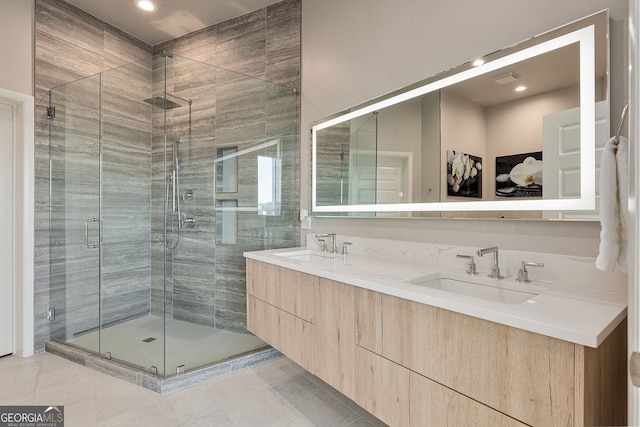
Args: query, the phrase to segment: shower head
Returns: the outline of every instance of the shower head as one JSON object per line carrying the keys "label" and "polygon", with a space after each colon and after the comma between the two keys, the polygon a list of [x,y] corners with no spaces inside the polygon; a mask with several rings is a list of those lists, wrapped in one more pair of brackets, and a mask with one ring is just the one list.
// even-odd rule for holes
{"label": "shower head", "polygon": [[160,96],[156,96],[156,97],[145,99],[144,102],[152,105],[153,106],[168,110],[171,109],[181,107],[181,105],[170,100]]}

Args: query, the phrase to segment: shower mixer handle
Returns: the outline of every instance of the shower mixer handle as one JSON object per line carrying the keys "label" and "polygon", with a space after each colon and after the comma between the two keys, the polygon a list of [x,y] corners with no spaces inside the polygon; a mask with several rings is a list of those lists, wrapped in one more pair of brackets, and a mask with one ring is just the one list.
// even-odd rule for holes
{"label": "shower mixer handle", "polygon": [[181,224],[182,228],[187,229],[193,229],[197,223],[197,219],[196,219],[195,215],[189,212],[183,212],[183,218],[181,218]]}

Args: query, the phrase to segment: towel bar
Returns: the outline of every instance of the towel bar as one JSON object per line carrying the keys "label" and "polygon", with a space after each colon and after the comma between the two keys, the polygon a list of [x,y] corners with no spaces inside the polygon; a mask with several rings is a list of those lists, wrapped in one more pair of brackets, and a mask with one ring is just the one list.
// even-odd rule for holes
{"label": "towel bar", "polygon": [[616,145],[619,141],[619,138],[623,123],[626,117],[627,112],[629,105],[629,100],[623,109],[623,110],[621,114],[621,118],[615,135],[615,141]]}

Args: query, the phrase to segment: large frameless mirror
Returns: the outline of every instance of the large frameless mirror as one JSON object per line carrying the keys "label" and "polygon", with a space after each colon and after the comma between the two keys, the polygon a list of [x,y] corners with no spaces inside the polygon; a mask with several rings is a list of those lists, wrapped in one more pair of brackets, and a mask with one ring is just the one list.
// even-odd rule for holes
{"label": "large frameless mirror", "polygon": [[382,216],[442,216],[583,219],[597,218],[597,176],[599,153],[609,136],[608,12],[604,11],[470,62],[403,89],[334,115],[312,125],[312,212],[317,215]]}

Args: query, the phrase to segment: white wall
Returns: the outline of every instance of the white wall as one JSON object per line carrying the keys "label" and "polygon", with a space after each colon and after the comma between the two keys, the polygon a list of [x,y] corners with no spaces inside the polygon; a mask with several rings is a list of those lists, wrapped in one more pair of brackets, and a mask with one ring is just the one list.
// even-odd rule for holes
{"label": "white wall", "polygon": [[[638,150],[638,142],[640,135],[640,84],[640,54],[640,2],[636,0],[629,0],[630,16],[630,43],[629,47],[630,103],[628,122],[630,141],[630,171],[629,206],[631,213],[629,223],[631,236],[629,240],[629,269],[628,292],[629,299],[628,316],[628,325],[629,331],[628,350],[629,354],[640,351],[640,289],[638,283],[640,283],[640,263],[637,255],[640,251],[640,207],[638,203],[640,195],[640,150]],[[640,389],[635,387],[628,380],[628,425],[640,425]]]}
{"label": "white wall", "polygon": [[[15,168],[13,209],[4,209],[14,212],[13,248],[15,290],[14,297],[14,353],[24,357],[33,354],[34,334],[34,279],[34,125],[33,75],[34,25],[34,0],[0,0],[0,101],[15,107],[15,142],[12,159]],[[6,152],[0,150],[0,156],[6,156]]]}
{"label": "white wall", "polygon": [[0,0],[0,59],[0,87],[24,94],[33,95],[33,32],[34,2],[30,0]]}
{"label": "white wall", "polygon": [[[482,199],[487,199],[487,177],[492,176],[484,172],[488,159],[487,152],[486,123],[484,109],[479,105],[464,98],[451,93],[450,91],[441,90],[441,145],[440,164],[445,165],[448,151],[460,151],[466,154],[482,158],[483,169]],[[443,178],[440,183],[441,200],[449,202],[462,201],[469,201],[456,197],[448,197],[448,183]],[[442,170],[442,176],[446,173]]]}
{"label": "white wall", "polygon": [[[621,110],[626,86],[615,87],[617,80],[626,79],[626,59],[619,53],[625,51],[627,34],[620,30],[626,27],[627,0],[590,0],[558,2],[554,0],[522,0],[516,3],[508,0],[491,0],[472,2],[461,0],[436,1],[398,0],[302,0],[302,81],[301,208],[309,208],[309,124],[331,114],[455,66],[479,55],[485,54],[607,8],[611,8],[611,17],[621,23],[615,29],[619,38],[612,51],[613,78],[612,116]],[[350,235],[482,246],[497,245],[504,248],[592,256],[596,256],[600,229],[598,223],[556,223],[512,221],[418,219],[365,219],[313,218],[313,231],[329,231]]]}

